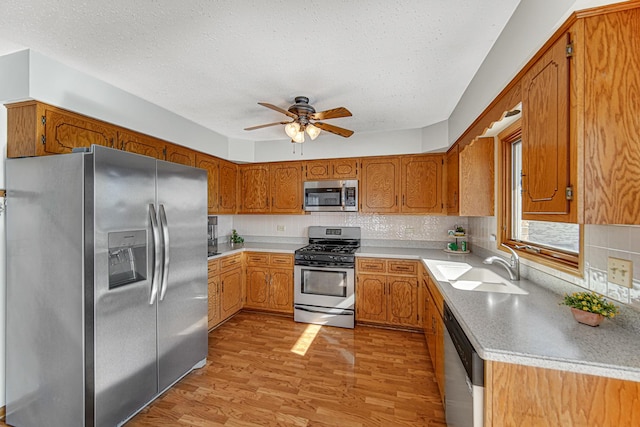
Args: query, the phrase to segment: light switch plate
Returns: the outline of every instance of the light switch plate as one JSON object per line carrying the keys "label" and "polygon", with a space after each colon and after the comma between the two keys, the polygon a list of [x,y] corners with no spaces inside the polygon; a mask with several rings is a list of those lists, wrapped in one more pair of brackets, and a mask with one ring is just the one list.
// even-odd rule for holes
{"label": "light switch plate", "polygon": [[285,225],[277,225],[277,231],[280,232],[284,232],[285,230]]}
{"label": "light switch plate", "polygon": [[626,287],[630,288],[632,287],[633,269],[633,265],[632,261],[628,260],[610,257],[608,259],[608,281],[615,284]]}

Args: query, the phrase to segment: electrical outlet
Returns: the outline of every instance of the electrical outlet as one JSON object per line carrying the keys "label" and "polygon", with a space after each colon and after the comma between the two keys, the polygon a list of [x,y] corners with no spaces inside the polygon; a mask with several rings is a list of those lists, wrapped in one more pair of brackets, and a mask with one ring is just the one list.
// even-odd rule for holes
{"label": "electrical outlet", "polygon": [[611,257],[608,257],[608,281],[622,286],[630,288],[632,287],[633,270],[633,265],[632,261],[628,260]]}
{"label": "electrical outlet", "polygon": [[277,231],[280,232],[284,232],[285,230],[285,225],[277,225]]}
{"label": "electrical outlet", "polygon": [[412,227],[405,227],[404,231],[405,235],[409,235],[414,233],[414,228]]}

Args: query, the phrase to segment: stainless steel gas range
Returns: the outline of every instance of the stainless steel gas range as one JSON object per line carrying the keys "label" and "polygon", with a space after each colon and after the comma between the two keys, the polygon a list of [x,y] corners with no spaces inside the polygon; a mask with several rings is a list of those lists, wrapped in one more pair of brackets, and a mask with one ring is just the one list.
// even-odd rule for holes
{"label": "stainless steel gas range", "polygon": [[335,227],[309,226],[309,245],[295,251],[295,259],[294,278],[295,285],[294,304],[294,319],[298,322],[353,328],[355,323],[355,253],[360,246],[361,234],[361,227]]}

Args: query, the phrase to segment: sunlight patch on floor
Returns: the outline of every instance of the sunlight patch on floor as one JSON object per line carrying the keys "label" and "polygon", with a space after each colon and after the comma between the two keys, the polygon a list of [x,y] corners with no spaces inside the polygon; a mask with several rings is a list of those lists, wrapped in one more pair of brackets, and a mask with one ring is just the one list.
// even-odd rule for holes
{"label": "sunlight patch on floor", "polygon": [[299,355],[304,356],[313,342],[323,325],[309,324],[304,331],[300,336],[297,341],[290,351]]}

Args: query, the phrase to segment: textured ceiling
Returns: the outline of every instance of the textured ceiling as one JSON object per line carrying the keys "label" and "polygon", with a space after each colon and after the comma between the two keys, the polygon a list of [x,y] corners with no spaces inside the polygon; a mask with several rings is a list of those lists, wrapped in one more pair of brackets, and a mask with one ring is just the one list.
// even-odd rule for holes
{"label": "textured ceiling", "polygon": [[326,122],[361,132],[419,128],[447,119],[488,52],[518,4],[519,0],[472,1],[464,0],[324,0],[320,1],[286,0],[254,1],[244,0],[136,0],[84,1],[0,0],[0,55],[28,47],[77,69],[85,72],[229,137],[260,141],[286,138],[280,126],[247,132],[242,128],[287,119],[284,115],[257,105],[261,101],[288,108],[296,95],[309,96],[317,111],[343,106],[352,111],[353,117],[330,120]]}

